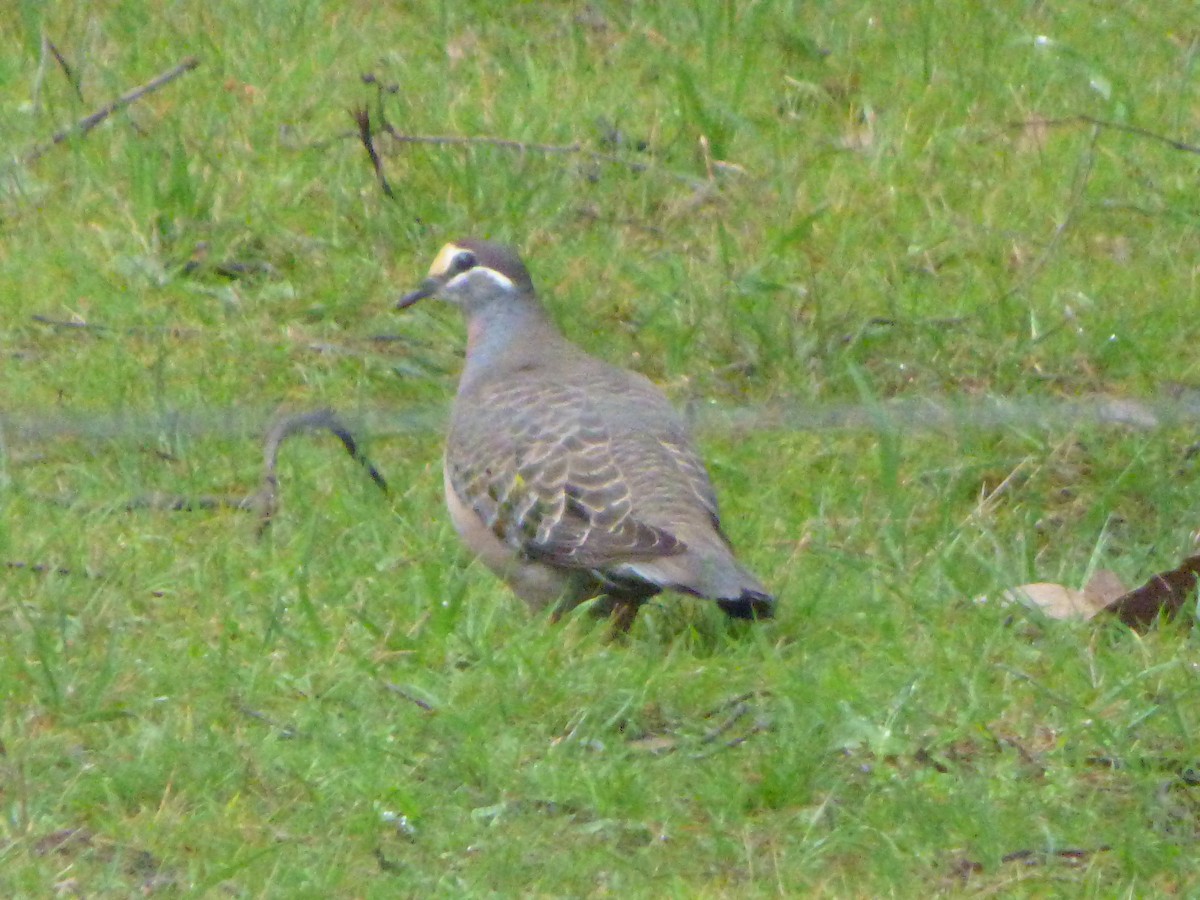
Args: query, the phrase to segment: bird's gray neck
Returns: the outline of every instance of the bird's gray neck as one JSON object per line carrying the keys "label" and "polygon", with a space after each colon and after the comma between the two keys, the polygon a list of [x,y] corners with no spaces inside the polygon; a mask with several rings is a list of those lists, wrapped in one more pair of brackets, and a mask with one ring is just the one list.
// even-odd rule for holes
{"label": "bird's gray neck", "polygon": [[557,351],[564,339],[537,300],[530,298],[494,304],[469,312],[467,319],[467,344],[466,361],[459,385],[460,393],[482,378],[529,365],[536,365]]}

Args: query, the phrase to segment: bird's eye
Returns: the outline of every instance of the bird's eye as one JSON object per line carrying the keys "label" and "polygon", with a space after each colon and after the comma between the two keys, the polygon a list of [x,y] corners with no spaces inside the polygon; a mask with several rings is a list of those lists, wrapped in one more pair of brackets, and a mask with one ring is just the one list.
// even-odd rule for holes
{"label": "bird's eye", "polygon": [[451,265],[451,273],[457,275],[469,270],[477,265],[477,260],[474,254],[469,251],[462,251],[453,258]]}

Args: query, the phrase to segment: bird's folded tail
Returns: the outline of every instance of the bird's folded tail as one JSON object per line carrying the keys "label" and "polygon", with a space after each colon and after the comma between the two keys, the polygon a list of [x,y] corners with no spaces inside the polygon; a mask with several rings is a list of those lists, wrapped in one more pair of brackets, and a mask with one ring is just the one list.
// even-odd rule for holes
{"label": "bird's folded tail", "polygon": [[623,584],[630,588],[640,585],[647,596],[663,589],[672,589],[714,601],[729,617],[741,619],[768,619],[774,616],[775,599],[754,575],[723,549],[717,556],[699,557],[685,553],[644,561],[625,563],[608,570],[601,575],[607,582]]}
{"label": "bird's folded tail", "polygon": [[747,589],[737,598],[720,599],[716,601],[720,609],[732,618],[749,620],[774,618],[775,598],[771,595],[760,591]]}

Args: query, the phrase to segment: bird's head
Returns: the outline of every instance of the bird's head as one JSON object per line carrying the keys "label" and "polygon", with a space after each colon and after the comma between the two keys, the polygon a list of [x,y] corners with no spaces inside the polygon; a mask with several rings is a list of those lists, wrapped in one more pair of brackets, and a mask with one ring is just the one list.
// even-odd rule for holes
{"label": "bird's head", "polygon": [[528,272],[514,248],[482,240],[466,239],[445,244],[434,260],[426,278],[416,290],[404,296],[396,305],[398,309],[406,308],[427,297],[434,297],[454,303],[469,315],[490,306],[533,296],[533,285]]}

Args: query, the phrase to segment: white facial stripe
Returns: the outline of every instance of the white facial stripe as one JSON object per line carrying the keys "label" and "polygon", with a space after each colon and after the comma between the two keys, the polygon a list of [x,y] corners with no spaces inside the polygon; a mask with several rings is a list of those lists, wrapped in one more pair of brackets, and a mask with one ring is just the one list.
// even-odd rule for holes
{"label": "white facial stripe", "polygon": [[482,266],[477,266],[450,279],[445,285],[445,289],[451,289],[461,282],[468,278],[474,278],[485,277],[489,279],[500,289],[509,292],[515,289],[514,282],[499,272]]}
{"label": "white facial stripe", "polygon": [[452,243],[447,243],[439,252],[432,264],[428,273],[430,277],[438,277],[444,275],[449,269],[454,258],[463,249]]}

